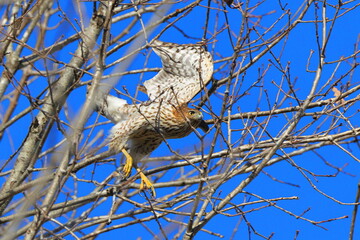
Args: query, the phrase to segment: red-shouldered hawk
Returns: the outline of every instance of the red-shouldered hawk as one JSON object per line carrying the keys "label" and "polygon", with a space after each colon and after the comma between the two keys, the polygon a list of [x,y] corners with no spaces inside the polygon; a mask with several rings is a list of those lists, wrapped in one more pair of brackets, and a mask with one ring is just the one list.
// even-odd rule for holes
{"label": "red-shouldered hawk", "polygon": [[128,104],[125,100],[109,95],[96,103],[98,112],[117,124],[112,128],[109,147],[116,152],[123,152],[126,157],[126,163],[123,170],[127,177],[130,173],[133,165],[140,174],[142,180],[141,184],[141,188],[147,187],[152,189],[154,196],[155,192],[151,183],[136,165],[137,162],[148,155],[160,145],[163,140],[173,138],[181,138],[190,134],[194,129],[199,127],[206,132],[209,128],[204,121],[202,113],[198,110],[189,108],[186,104],[200,91],[201,91],[210,80],[213,73],[213,63],[211,54],[204,49],[200,45],[190,44],[186,44],[180,45],[172,43],[167,43],[156,40],[151,46],[155,52],[161,59],[163,67],[156,76],[151,79],[144,82],[147,94],[151,100],[138,104]]}

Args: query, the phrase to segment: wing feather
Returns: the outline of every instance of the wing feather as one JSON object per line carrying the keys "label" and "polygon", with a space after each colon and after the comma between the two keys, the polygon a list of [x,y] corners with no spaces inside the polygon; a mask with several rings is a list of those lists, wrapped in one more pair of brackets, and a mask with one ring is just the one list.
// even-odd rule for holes
{"label": "wing feather", "polygon": [[153,48],[155,52],[161,59],[163,67],[156,76],[151,79],[144,82],[148,95],[151,100],[161,99],[176,104],[188,103],[196,94],[204,88],[211,79],[213,71],[213,63],[211,54],[204,49],[199,45],[184,44],[180,45],[171,43],[167,43],[159,41],[154,41]]}

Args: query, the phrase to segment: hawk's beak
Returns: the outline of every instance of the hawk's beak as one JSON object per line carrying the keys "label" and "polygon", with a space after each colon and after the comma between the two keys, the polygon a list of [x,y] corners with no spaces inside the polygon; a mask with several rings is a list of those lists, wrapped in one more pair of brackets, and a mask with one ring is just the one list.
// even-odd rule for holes
{"label": "hawk's beak", "polygon": [[209,131],[209,127],[207,123],[203,120],[202,119],[198,127],[203,131],[206,133]]}

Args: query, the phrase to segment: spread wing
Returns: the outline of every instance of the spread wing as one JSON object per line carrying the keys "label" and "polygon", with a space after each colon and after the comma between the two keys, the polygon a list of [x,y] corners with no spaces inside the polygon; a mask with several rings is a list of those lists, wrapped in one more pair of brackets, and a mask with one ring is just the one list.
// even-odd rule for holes
{"label": "spread wing", "polygon": [[180,45],[171,43],[167,43],[156,40],[153,44],[153,48],[155,52],[161,59],[163,67],[156,76],[151,79],[144,82],[148,95],[151,100],[162,99],[177,105],[180,104],[187,103],[200,91],[205,87],[212,77],[213,71],[213,63],[211,54],[204,49],[200,45],[186,44]]}

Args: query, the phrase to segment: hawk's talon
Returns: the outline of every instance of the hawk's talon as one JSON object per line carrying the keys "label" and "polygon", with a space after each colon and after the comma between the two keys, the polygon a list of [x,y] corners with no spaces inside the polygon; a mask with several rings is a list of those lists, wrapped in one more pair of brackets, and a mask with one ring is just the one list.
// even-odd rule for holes
{"label": "hawk's talon", "polygon": [[150,180],[149,180],[141,170],[142,169],[137,168],[137,170],[140,176],[141,180],[140,186],[140,190],[148,189],[152,189],[151,190],[152,195],[155,199],[156,195],[155,189],[154,187]]}
{"label": "hawk's talon", "polygon": [[124,171],[125,178],[128,177],[131,172],[131,171],[133,164],[133,159],[129,153],[124,149],[122,149],[122,152],[126,158],[126,162],[123,168],[123,173]]}
{"label": "hawk's talon", "polygon": [[[140,176],[141,180],[140,186],[140,190],[149,189],[151,189],[152,196],[155,197],[156,197],[156,193],[153,185],[151,182],[145,175],[141,170],[140,168],[137,168],[137,170]],[[131,171],[133,164],[133,159],[130,154],[125,150],[127,149],[122,149],[122,152],[126,158],[126,162],[123,168],[123,170],[125,177],[128,177],[131,172]]]}

